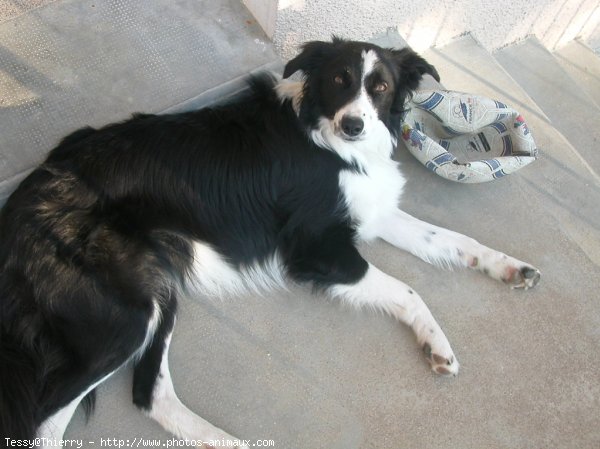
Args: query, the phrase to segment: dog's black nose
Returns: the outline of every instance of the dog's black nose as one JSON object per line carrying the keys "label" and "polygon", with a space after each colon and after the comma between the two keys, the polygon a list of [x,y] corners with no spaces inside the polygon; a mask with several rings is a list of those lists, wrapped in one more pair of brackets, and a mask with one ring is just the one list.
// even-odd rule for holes
{"label": "dog's black nose", "polygon": [[345,134],[351,137],[355,137],[359,135],[363,131],[364,127],[364,123],[362,119],[358,117],[349,116],[345,116],[342,118],[341,125],[342,129]]}

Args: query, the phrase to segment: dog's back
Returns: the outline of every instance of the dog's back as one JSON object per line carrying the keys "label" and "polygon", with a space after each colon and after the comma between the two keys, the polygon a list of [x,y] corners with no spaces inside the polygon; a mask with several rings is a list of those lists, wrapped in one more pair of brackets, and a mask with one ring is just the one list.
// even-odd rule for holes
{"label": "dog's back", "polygon": [[276,251],[291,252],[301,247],[296,231],[308,223],[315,233],[347,220],[344,214],[332,215],[340,200],[337,185],[337,172],[346,165],[338,157],[311,144],[299,126],[289,102],[282,103],[273,90],[275,80],[266,76],[253,79],[251,92],[224,106],[189,113],[163,116],[135,115],[131,120],[96,130],[87,127],[67,137],[10,197],[0,216],[0,358],[0,433],[16,438],[30,438],[48,415],[67,404],[94,383],[146,347],[164,313],[174,313],[175,295],[186,285],[186,277],[198,261],[193,242],[202,242],[227,257],[229,265],[238,268],[264,264]]}
{"label": "dog's back", "polygon": [[311,42],[285,67],[284,78],[301,69],[304,81],[275,83],[269,76],[254,78],[251,91],[220,107],[182,114],[160,116],[144,115],[99,130],[83,129],[67,138],[49,156],[46,162],[26,179],[8,201],[0,217],[0,433],[16,439],[37,435],[59,440],[80,400],[128,360],[134,360],[133,402],[177,437],[197,440],[234,439],[193,413],[178,400],[171,380],[167,354],[175,319],[177,297],[189,289],[211,294],[279,284],[288,278],[326,289],[331,296],[356,304],[381,309],[412,328],[435,373],[456,376],[460,366],[444,333],[417,292],[368,263],[356,249],[356,240],[380,238],[429,262],[475,268],[516,288],[532,288],[541,276],[535,267],[479,244],[473,239],[419,220],[397,209],[404,182],[391,157],[406,99],[425,72],[438,78],[435,69],[410,49],[392,50],[365,43],[335,39],[331,42]]}

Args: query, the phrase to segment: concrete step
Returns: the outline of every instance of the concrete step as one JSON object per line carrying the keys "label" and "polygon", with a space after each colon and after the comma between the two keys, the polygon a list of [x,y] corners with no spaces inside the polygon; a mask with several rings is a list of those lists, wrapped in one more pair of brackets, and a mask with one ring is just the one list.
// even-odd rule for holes
{"label": "concrete step", "polygon": [[[344,449],[361,447],[434,449],[444,445],[463,449],[541,447],[595,447],[600,435],[597,374],[600,366],[596,353],[600,343],[597,286],[600,271],[593,244],[598,234],[598,183],[579,157],[532,101],[495,61],[475,45],[464,53],[432,52],[446,87],[489,95],[522,109],[542,149],[541,159],[518,173],[492,183],[469,186],[450,182],[428,171],[406,151],[397,151],[408,181],[403,209],[424,219],[461,232],[540,267],[544,276],[538,289],[517,293],[475,272],[443,272],[381,242],[361,247],[362,253],[379,268],[409,283],[424,297],[456,349],[464,370],[455,380],[433,378],[409,328],[377,314],[359,313],[310,294],[309,288],[292,287],[290,292],[246,296],[233,301],[182,300],[170,357],[174,382],[183,402],[215,425],[244,438],[276,440],[276,448]],[[0,57],[11,58],[21,71],[8,67],[20,85],[31,87],[33,115],[20,102],[10,107],[25,122],[15,130],[24,135],[41,135],[39,151],[51,140],[47,128],[79,124],[70,104],[82,105],[78,113],[99,122],[110,121],[132,109],[162,111],[175,103],[178,110],[225,95],[218,87],[228,80],[235,84],[235,70],[269,64],[270,45],[257,30],[236,41],[249,18],[243,10],[228,16],[240,5],[232,1],[165,0],[93,2],[62,0],[13,22],[17,31],[25,19],[35,21],[44,35],[21,36],[21,48],[1,34]],[[97,412],[87,425],[80,410],[65,436],[98,443],[105,439],[161,438],[164,443],[173,438],[131,405],[131,369],[122,370],[99,388]],[[221,45],[219,64],[199,60],[203,45]],[[71,29],[99,17],[83,6],[103,8],[104,20],[83,33]],[[58,21],[47,11],[49,7],[73,8]],[[74,56],[87,49],[86,65],[70,65]],[[41,74],[61,88],[53,91],[43,81]],[[64,59],[56,59],[56,44],[50,38],[57,39]],[[0,92],[13,92],[9,85],[0,83]],[[173,92],[183,84],[187,88],[180,97]],[[37,94],[54,106],[35,102]],[[165,62],[173,77],[164,76]],[[188,31],[179,35],[178,22]],[[74,42],[64,41],[72,31]],[[208,88],[206,96],[193,96]],[[142,61],[155,66],[145,70]],[[523,410],[535,411],[522,418]],[[96,42],[96,34],[108,47]],[[79,90],[67,89],[74,82]]]}
{"label": "concrete step", "polygon": [[588,94],[590,99],[595,102],[596,105],[600,107],[600,57],[589,47],[584,43],[579,40],[574,40],[554,53],[554,55],[563,69],[577,82],[578,86]]}
{"label": "concrete step", "polygon": [[503,67],[524,89],[549,118],[558,131],[562,133],[596,173],[600,173],[600,126],[600,110],[587,93],[581,89],[563,68],[554,56],[534,38],[530,38],[520,43],[510,46],[495,52],[494,56]]}
{"label": "concrete step", "polygon": [[200,106],[240,88],[240,77],[258,68],[272,68],[280,63],[271,43],[251,15],[238,0],[213,1],[205,0],[149,0],[145,1],[121,0],[109,2],[70,0],[60,0],[0,24],[0,206],[9,193],[32,168],[40,162],[61,137],[85,125],[98,126],[128,117],[133,111],[159,112],[169,108],[176,110]]}
{"label": "concrete step", "polygon": [[449,89],[480,94],[503,102],[519,110],[525,118],[540,149],[539,159],[529,166],[507,178],[506,182],[522,184],[519,189],[523,195],[513,192],[518,196],[514,200],[527,202],[534,208],[543,207],[546,214],[554,216],[570,239],[574,241],[588,257],[600,265],[600,241],[596,238],[600,219],[600,177],[597,170],[589,164],[581,153],[558,130],[525,89],[500,65],[496,59],[470,36],[464,36],[446,46],[425,52],[424,56],[437,67],[444,85]]}
{"label": "concrete step", "polygon": [[[485,241],[489,242],[497,234],[506,235],[504,230],[509,229],[514,238],[523,241],[522,249],[527,259],[540,264],[542,276],[541,296],[532,300],[539,301],[535,310],[543,309],[549,321],[543,318],[546,337],[552,338],[554,331],[563,327],[562,316],[581,316],[580,304],[587,303],[587,316],[597,327],[600,323],[600,310],[596,300],[590,301],[579,293],[578,283],[568,279],[582,267],[590,273],[600,273],[600,178],[579,152],[553,125],[547,117],[552,111],[539,109],[540,103],[532,100],[537,91],[530,91],[526,83],[520,84],[505,70],[492,55],[467,36],[444,47],[426,52],[425,57],[437,67],[444,85],[450,89],[481,94],[504,102],[514,107],[523,114],[540,148],[539,159],[516,173],[486,185],[461,186],[467,192],[456,191],[448,203],[458,215],[469,214],[477,220],[491,212],[494,222],[486,226]],[[497,447],[596,447],[599,435],[590,435],[576,423],[577,430],[552,423],[552,412],[542,411],[544,417],[538,421],[530,415],[519,424],[514,421],[512,429],[522,429],[505,433],[511,437],[519,434],[524,438],[519,441],[506,438]],[[582,419],[587,420],[584,409],[597,411],[597,406],[578,408],[584,397],[570,398],[564,396],[547,409],[557,408],[565,413],[560,422],[573,422]],[[570,354],[577,356],[576,340],[590,338],[590,328],[579,328],[573,321],[568,325],[579,336],[574,340],[566,333],[556,340],[556,347],[571,346]],[[528,383],[535,391],[535,385],[526,379],[514,380],[514,387],[526,398],[531,394],[521,387]],[[507,326],[512,328],[512,319],[522,312],[523,303],[514,303]],[[581,358],[568,368],[573,375],[584,368],[587,362]],[[597,290],[598,280],[584,277],[588,291]],[[540,381],[545,375],[528,370],[524,375]],[[546,367],[559,363],[562,356],[550,355]],[[417,190],[422,203],[430,204],[420,193],[426,190],[423,182]],[[464,198],[470,193],[471,201],[479,203],[477,207],[470,207]],[[564,286],[568,291],[560,291],[558,277],[565,277]],[[520,340],[528,345],[533,340],[523,332]],[[437,192],[445,192],[453,187],[439,184]],[[488,212],[483,210],[485,204],[492,204],[494,209]],[[537,342],[538,349],[548,350],[549,346]],[[556,87],[548,90],[548,95],[558,95]],[[519,346],[515,344],[509,350],[513,355]],[[539,72],[553,79],[544,68]],[[597,389],[598,380],[593,381]],[[563,428],[569,436],[562,434]]]}

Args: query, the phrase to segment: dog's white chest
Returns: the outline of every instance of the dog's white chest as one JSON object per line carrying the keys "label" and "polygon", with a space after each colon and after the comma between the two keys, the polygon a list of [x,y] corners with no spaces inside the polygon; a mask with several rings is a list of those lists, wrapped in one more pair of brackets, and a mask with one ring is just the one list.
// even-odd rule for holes
{"label": "dog's white chest", "polygon": [[340,173],[340,186],[344,195],[351,216],[358,224],[358,234],[361,239],[368,240],[376,237],[378,226],[381,220],[397,209],[405,181],[398,169],[398,164],[389,158],[379,158],[370,160],[365,173],[359,173],[344,171]]}

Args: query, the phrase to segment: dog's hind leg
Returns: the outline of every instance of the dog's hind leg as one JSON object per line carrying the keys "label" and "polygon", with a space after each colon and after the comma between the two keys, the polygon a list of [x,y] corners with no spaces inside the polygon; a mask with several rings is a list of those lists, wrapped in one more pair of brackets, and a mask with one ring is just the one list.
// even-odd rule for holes
{"label": "dog's hind leg", "polygon": [[41,449],[61,447],[59,443],[63,438],[64,433],[77,407],[81,401],[88,393],[96,388],[100,384],[110,377],[115,372],[113,371],[89,386],[74,399],[65,406],[57,411],[43,422],[37,432],[37,437],[41,439]]}
{"label": "dog's hind leg", "polygon": [[135,366],[133,386],[133,402],[150,417],[155,420],[165,429],[179,438],[191,440],[204,443],[201,447],[211,448],[210,441],[219,441],[222,446],[225,441],[225,447],[238,448],[249,448],[241,443],[237,444],[240,440],[230,435],[193,413],[180,401],[175,392],[170,374],[168,360],[168,351],[175,322],[175,301],[173,298],[168,305],[163,308],[161,321],[152,341]]}
{"label": "dog's hind leg", "polygon": [[443,266],[460,266],[476,269],[493,278],[504,282],[515,288],[522,288],[527,289],[535,286],[540,278],[540,273],[536,268],[529,264],[483,245],[470,237],[421,221],[402,211],[398,210],[380,223],[378,236],[397,247],[408,251],[427,262]]}
{"label": "dog's hind leg", "polygon": [[[139,318],[147,323],[145,327],[140,327],[113,341],[118,349],[111,345],[97,347],[97,351],[89,350],[89,358],[85,358],[86,353],[79,353],[71,359],[65,359],[63,368],[57,373],[55,373],[47,386],[48,394],[41,402],[57,404],[46,411],[46,417],[37,430],[36,435],[41,441],[43,448],[59,447],[65,431],[78,405],[86,395],[107,379],[122,366],[144,348],[146,343],[154,332],[158,321],[158,316],[156,312],[149,314],[143,312],[137,316],[131,313],[127,318],[113,326],[99,324],[96,329],[92,324],[90,328],[91,335],[95,335],[99,341],[103,341],[103,337],[107,339],[119,334],[119,324],[123,324],[132,328],[136,328],[131,324]],[[79,335],[75,331],[72,335]],[[74,365],[78,369],[72,369]]]}

